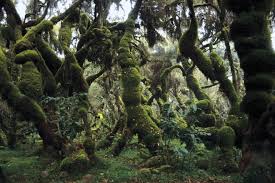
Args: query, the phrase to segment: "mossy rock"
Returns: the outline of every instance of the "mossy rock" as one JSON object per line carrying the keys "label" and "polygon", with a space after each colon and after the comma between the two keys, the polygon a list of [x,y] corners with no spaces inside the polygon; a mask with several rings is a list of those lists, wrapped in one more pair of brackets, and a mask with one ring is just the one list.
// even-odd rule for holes
{"label": "mossy rock", "polygon": [[66,171],[71,173],[75,171],[82,171],[86,170],[89,166],[90,161],[85,151],[84,150],[80,150],[76,152],[75,152],[68,157],[65,158],[61,161],[60,168],[62,171]]}

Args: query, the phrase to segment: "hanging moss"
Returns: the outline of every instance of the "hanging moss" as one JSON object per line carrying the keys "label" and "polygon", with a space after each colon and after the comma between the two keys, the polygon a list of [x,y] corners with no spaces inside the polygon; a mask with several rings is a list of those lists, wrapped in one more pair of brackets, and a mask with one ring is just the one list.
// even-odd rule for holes
{"label": "hanging moss", "polygon": [[62,22],[61,27],[59,31],[59,40],[62,46],[65,47],[63,46],[69,47],[72,39],[72,32],[71,27],[72,27],[71,23],[67,22]]}

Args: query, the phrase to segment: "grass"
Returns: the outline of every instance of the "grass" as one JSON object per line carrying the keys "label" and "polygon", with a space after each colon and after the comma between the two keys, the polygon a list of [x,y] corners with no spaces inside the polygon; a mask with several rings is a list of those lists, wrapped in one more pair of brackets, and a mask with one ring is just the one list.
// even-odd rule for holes
{"label": "grass", "polygon": [[[96,165],[92,166],[85,172],[78,172],[77,167],[74,172],[70,174],[60,171],[59,166],[60,161],[44,155],[39,155],[37,148],[21,149],[10,150],[6,148],[0,148],[0,164],[8,178],[10,183],[83,183],[87,182],[96,183],[111,183],[136,182],[140,183],[151,182],[161,182],[165,183],[167,182],[198,183],[204,183],[208,182],[215,183],[237,183],[240,178],[236,175],[225,175],[215,169],[203,170],[199,169],[194,166],[190,166],[190,169],[172,169],[168,172],[148,171],[141,171],[137,166],[144,160],[143,157],[146,156],[146,151],[140,147],[134,146],[126,149],[117,157],[113,157],[109,152],[109,150],[98,151],[97,154],[98,160]],[[192,163],[191,161],[186,163]]]}

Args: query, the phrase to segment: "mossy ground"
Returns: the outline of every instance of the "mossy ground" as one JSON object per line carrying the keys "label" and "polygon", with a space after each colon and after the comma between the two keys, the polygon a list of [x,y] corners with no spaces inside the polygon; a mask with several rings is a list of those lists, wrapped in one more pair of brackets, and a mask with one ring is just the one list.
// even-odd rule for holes
{"label": "mossy ground", "polygon": [[[228,174],[225,175],[216,168],[209,168],[206,172],[206,170],[199,169],[192,165],[190,160],[188,167],[195,167],[193,168],[186,168],[179,170],[172,169],[165,172],[141,171],[138,167],[139,164],[144,161],[143,157],[148,153],[145,149],[140,147],[136,143],[132,143],[117,157],[113,157],[110,152],[110,150],[99,151],[96,153],[98,158],[96,165],[92,166],[86,171],[80,172],[77,168],[71,173],[62,172],[59,167],[60,161],[47,156],[46,153],[41,153],[38,146],[19,148],[14,150],[10,150],[6,148],[0,148],[0,165],[9,179],[11,183],[19,182],[22,183],[73,183],[83,183],[120,182],[118,183],[127,182],[136,182],[140,183],[151,182],[162,182],[203,183],[209,182],[214,183],[236,183],[241,180],[238,175]],[[209,155],[213,156],[217,152],[211,151]]]}

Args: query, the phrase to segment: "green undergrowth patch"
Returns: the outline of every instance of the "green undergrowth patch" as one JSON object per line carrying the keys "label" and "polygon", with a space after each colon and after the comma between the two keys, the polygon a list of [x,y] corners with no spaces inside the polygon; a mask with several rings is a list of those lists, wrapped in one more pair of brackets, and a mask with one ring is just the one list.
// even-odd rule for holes
{"label": "green undergrowth patch", "polygon": [[[93,183],[110,182],[115,182],[119,183],[128,182],[164,182],[184,182],[188,180],[193,180],[205,182],[207,180],[220,183],[237,183],[241,180],[239,176],[235,175],[226,175],[216,169],[212,168],[207,169],[207,170],[196,168],[196,166],[190,166],[191,168],[172,168],[168,171],[142,171],[138,166],[149,157],[149,153],[144,147],[134,143],[124,150],[119,156],[115,157],[110,154],[111,150],[110,149],[99,151],[96,154],[98,159],[96,164],[92,166],[86,171],[79,171],[77,168],[70,173],[61,171],[59,167],[60,161],[48,156],[44,153],[41,154],[41,150],[37,150],[40,148],[29,148],[10,150],[6,148],[0,148],[0,165],[7,176],[10,183],[14,183],[18,182],[23,183],[79,183],[89,182]],[[216,153],[215,151],[211,151],[208,156],[210,156]],[[186,163],[194,163],[196,162],[191,160]]]}

